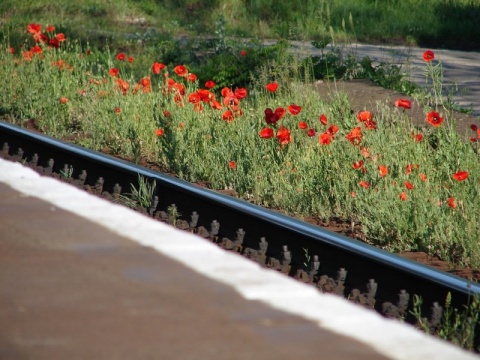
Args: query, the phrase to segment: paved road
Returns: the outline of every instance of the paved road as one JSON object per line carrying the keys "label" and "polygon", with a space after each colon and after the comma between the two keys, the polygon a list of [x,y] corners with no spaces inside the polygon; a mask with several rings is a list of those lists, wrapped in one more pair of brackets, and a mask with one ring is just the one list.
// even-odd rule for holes
{"label": "paved road", "polygon": [[[448,94],[450,90],[455,90],[453,93],[453,101],[463,108],[472,109],[473,115],[480,116],[480,52],[466,52],[460,51],[428,49],[415,47],[397,46],[383,46],[359,44],[354,43],[349,45],[343,45],[340,47],[344,54],[351,54],[360,60],[367,56],[375,63],[384,63],[401,65],[408,79],[422,86],[426,86],[426,80],[425,75],[426,65],[421,56],[425,50],[433,50],[435,54],[434,64],[440,61],[444,70],[444,97]],[[314,47],[307,43],[295,42],[291,42],[292,47],[302,52],[313,55],[321,55],[321,50]],[[331,50],[333,46],[328,46],[325,51]]]}

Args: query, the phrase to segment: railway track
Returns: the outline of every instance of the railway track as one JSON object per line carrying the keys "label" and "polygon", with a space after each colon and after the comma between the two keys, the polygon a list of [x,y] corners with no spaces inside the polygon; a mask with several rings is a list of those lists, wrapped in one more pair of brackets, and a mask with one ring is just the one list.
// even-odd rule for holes
{"label": "railway track", "polygon": [[218,193],[152,170],[20,128],[0,121],[0,157],[21,162],[49,176],[55,176],[112,201],[117,201],[121,194],[130,192],[131,184],[138,188],[140,178],[146,179],[151,185],[155,180],[155,190],[149,206],[143,210],[146,214],[165,222],[174,222],[176,227],[193,232],[229,251],[234,251],[260,264],[317,287],[319,291],[334,293],[344,296],[352,301],[373,309],[389,317],[402,318],[409,322],[416,321],[410,312],[414,294],[423,299],[422,314],[430,315],[430,325],[435,326],[441,314],[441,306],[450,292],[452,299],[452,306],[461,309],[480,293],[480,286],[475,282],[436,270],[360,242],[229,196]]}

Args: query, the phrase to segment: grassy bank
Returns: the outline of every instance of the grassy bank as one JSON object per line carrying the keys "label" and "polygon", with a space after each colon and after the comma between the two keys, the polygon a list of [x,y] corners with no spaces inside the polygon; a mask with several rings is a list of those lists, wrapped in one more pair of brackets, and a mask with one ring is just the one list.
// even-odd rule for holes
{"label": "grassy bank", "polygon": [[[21,125],[27,120],[34,120],[40,130],[56,137],[73,140],[80,145],[129,158],[136,163],[145,158],[189,181],[208,181],[214,189],[233,188],[242,198],[264,206],[281,209],[299,216],[312,216],[324,219],[338,217],[360,224],[368,242],[392,251],[415,250],[424,251],[459,264],[480,267],[478,186],[480,175],[477,142],[465,143],[455,131],[451,112],[436,103],[427,104],[426,129],[413,127],[404,107],[380,106],[360,114],[351,113],[348,100],[342,93],[330,101],[320,99],[313,86],[312,64],[299,59],[280,45],[266,49],[250,47],[248,51],[230,46],[217,54],[235,68],[251,69],[252,60],[257,72],[248,82],[248,87],[235,86],[231,88],[217,84],[229,73],[211,72],[210,80],[200,79],[188,65],[165,65],[159,55],[148,59],[145,53],[141,61],[130,53],[93,50],[55,29],[33,24],[23,30],[25,42],[23,48],[5,47],[0,56],[4,77],[4,88],[0,95],[2,119]],[[434,82],[441,65],[427,57],[424,68]]]}

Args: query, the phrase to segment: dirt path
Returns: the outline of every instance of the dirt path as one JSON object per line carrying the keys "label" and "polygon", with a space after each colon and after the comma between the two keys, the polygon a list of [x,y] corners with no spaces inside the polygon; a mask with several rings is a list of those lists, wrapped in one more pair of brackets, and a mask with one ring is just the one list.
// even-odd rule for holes
{"label": "dirt path", "polygon": [[[443,71],[443,92],[444,98],[451,91],[453,102],[463,108],[472,110],[474,116],[480,117],[480,52],[469,52],[440,49],[432,49],[435,55],[434,64],[441,62]],[[359,62],[365,57],[371,58],[373,64],[388,64],[400,66],[407,79],[421,86],[425,86],[425,73],[426,67],[422,57],[425,48],[387,45],[373,45],[353,43],[348,45],[340,44],[335,45],[335,49],[340,49],[343,55],[353,55]],[[292,41],[292,50],[306,55],[321,56],[322,51],[308,43]],[[323,53],[328,52],[334,48],[329,44]]]}

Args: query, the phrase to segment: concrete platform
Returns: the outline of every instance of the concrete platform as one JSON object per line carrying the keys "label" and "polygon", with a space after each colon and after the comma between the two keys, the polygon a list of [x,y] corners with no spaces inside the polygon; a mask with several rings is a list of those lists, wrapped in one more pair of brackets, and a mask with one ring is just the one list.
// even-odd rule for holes
{"label": "concrete platform", "polygon": [[44,178],[20,165],[0,159],[0,325],[0,359],[281,359],[474,359],[478,357],[444,342],[425,335],[404,324],[383,318],[377,314],[354,305],[336,296],[321,294],[315,289],[273,271],[264,269],[238,255],[226,252],[205,240],[178,230],[122,207],[114,205],[50,178]]}

